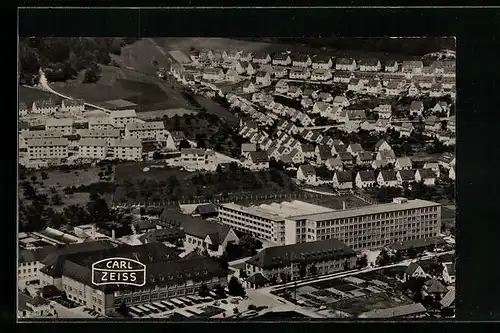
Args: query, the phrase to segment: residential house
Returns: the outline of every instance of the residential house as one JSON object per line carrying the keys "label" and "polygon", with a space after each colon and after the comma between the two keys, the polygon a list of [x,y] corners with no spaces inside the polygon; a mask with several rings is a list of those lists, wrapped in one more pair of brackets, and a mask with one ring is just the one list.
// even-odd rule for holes
{"label": "residential house", "polygon": [[456,116],[452,116],[448,118],[447,125],[447,129],[453,133],[456,133]]}
{"label": "residential house", "polygon": [[377,59],[363,59],[359,61],[359,69],[360,71],[369,72],[376,72],[381,70],[382,68],[380,61]]}
{"label": "residential house", "polygon": [[371,165],[373,161],[373,156],[370,152],[366,152],[365,151],[358,153],[358,155],[356,157],[356,164],[361,165]]}
{"label": "residential house", "polygon": [[398,71],[398,65],[397,61],[393,60],[389,60],[385,62],[385,71],[388,72],[393,73]]}
{"label": "residential house", "polygon": [[314,69],[311,73],[310,79],[314,81],[327,81],[331,79],[332,79],[332,74],[330,70],[322,69]]}
{"label": "residential house", "polygon": [[396,96],[400,95],[403,91],[404,83],[404,81],[396,79],[389,81],[389,82],[386,87],[386,94],[390,96]]}
{"label": "residential house", "polygon": [[433,132],[441,130],[441,122],[439,118],[433,115],[425,119],[424,126],[425,130],[428,131],[433,131]]}
{"label": "residential house", "polygon": [[271,56],[267,53],[258,53],[254,55],[252,59],[252,62],[258,64],[267,64],[271,62]]}
{"label": "residential house", "polygon": [[72,127],[74,122],[73,118],[49,118],[48,120],[47,118],[45,125],[45,129],[48,131],[59,131],[65,135],[71,135],[73,131],[73,127]]}
{"label": "residential house", "polygon": [[410,115],[417,116],[421,116],[424,110],[424,106],[422,101],[413,101],[410,106]]}
{"label": "residential house", "polygon": [[318,146],[317,157],[317,163],[319,164],[323,164],[329,159],[333,157],[329,147],[325,146]]}
{"label": "residential house", "polygon": [[311,75],[311,73],[309,69],[301,67],[295,67],[290,69],[289,76],[290,79],[307,80]]}
{"label": "residential house", "polygon": [[343,144],[335,144],[331,147],[331,151],[332,155],[337,155],[342,152],[347,152],[347,147]]}
{"label": "residential house", "polygon": [[356,61],[354,59],[350,58],[338,58],[336,61],[335,69],[338,71],[354,71],[357,67]]}
{"label": "residential house", "polygon": [[310,98],[305,98],[303,97],[301,101],[301,106],[306,110],[311,108],[314,104],[313,100]]}
{"label": "residential house", "polygon": [[303,67],[307,68],[307,67],[311,66],[312,62],[310,57],[308,55],[304,54],[299,54],[292,56],[292,65],[295,67]]}
{"label": "residential house", "polygon": [[333,177],[333,187],[337,189],[343,189],[343,190],[347,189],[351,189],[353,188],[353,184],[352,173],[349,171],[336,171]]}
{"label": "residential house", "polygon": [[356,157],[358,154],[364,151],[363,146],[362,148],[361,144],[356,143],[352,143],[347,147],[346,151],[350,153],[354,156]]}
{"label": "residential house", "polygon": [[409,137],[413,131],[414,129],[413,124],[410,122],[406,122],[401,125],[399,130],[400,134],[400,137]]}
{"label": "residential house", "polygon": [[333,97],[330,93],[324,92],[320,92],[318,96],[321,101],[326,102],[331,102],[333,101]]}
{"label": "residential house", "polygon": [[289,154],[293,164],[300,164],[305,162],[304,155],[300,149],[296,148],[292,148],[292,150]]}
{"label": "residential house", "polygon": [[350,104],[349,100],[344,96],[338,96],[340,95],[336,96],[335,97],[333,101],[333,105],[337,107],[348,107]]}
{"label": "residential house", "polygon": [[52,306],[51,301],[50,301],[40,296],[35,296],[33,299],[20,292],[19,291],[18,296],[17,318],[27,318],[31,319],[42,318],[57,318],[58,314],[53,304]]}
{"label": "residential house", "polygon": [[301,149],[303,154],[305,158],[314,158],[315,156],[316,155],[314,146],[311,144],[301,144]]}
{"label": "residential house", "polygon": [[333,147],[333,145],[334,139],[328,136],[324,136],[319,144],[325,146]]}
{"label": "residential house", "polygon": [[376,152],[387,150],[388,150],[392,151],[392,147],[388,144],[386,140],[382,139],[380,139],[376,144],[374,150]]}
{"label": "residential house", "polygon": [[275,54],[272,58],[272,64],[276,66],[276,65],[283,66],[288,66],[292,64],[292,60],[289,54],[283,53],[277,53],[279,54]]}
{"label": "residential house", "polygon": [[403,276],[404,281],[407,281],[411,279],[420,278],[424,278],[428,276],[425,272],[423,268],[416,262],[412,262],[406,269]]}
{"label": "residential house", "polygon": [[442,276],[443,280],[448,284],[454,284],[455,282],[455,263],[453,262],[449,263],[443,263],[443,267]]}
{"label": "residential house", "polygon": [[124,110],[113,110],[110,114],[111,119],[112,123],[115,128],[125,128],[126,124],[137,122],[137,115],[135,110],[131,109],[128,109]]}
{"label": "residential house", "polygon": [[394,165],[394,169],[397,170],[403,170],[412,169],[412,162],[410,158],[408,157],[398,157]]}
{"label": "residential house", "polygon": [[249,63],[245,61],[238,61],[234,63],[234,71],[235,69],[237,73],[241,75],[247,74],[247,70]]}
{"label": "residential house", "polygon": [[380,169],[386,166],[389,163],[385,160],[380,160],[374,159],[371,165],[373,169]]}
{"label": "residential house", "polygon": [[454,154],[448,153],[444,153],[439,159],[439,164],[446,169],[450,169],[450,168],[455,166],[456,163]]}
{"label": "residential house", "polygon": [[431,169],[438,178],[440,177],[440,167],[438,162],[430,161],[424,163],[423,169]]}
{"label": "residential house", "polygon": [[181,162],[183,166],[190,168],[202,167],[213,162],[214,151],[209,151],[205,149],[199,148],[181,148],[181,154],[179,158],[179,162]]}
{"label": "residential house", "polygon": [[222,69],[220,68],[214,68],[208,67],[204,69],[203,72],[202,78],[205,80],[212,81],[220,81],[224,80],[224,73]]}
{"label": "residential house", "polygon": [[306,183],[311,185],[315,185],[317,184],[317,180],[316,171],[314,167],[310,165],[301,165],[297,170],[297,180],[302,181]]}
{"label": "residential house", "polygon": [[252,152],[256,152],[257,150],[257,148],[255,144],[251,143],[243,143],[241,146],[241,155],[249,159],[251,151]]}
{"label": "residential house", "polygon": [[269,157],[266,151],[253,151],[253,152],[249,152],[249,158],[247,163],[246,164],[250,169],[257,170],[262,170],[269,169]]}
{"label": "residential house", "polygon": [[418,183],[419,182],[423,181],[424,184],[428,186],[434,186],[435,184],[435,179],[436,177],[434,173],[431,169],[418,169],[415,174],[415,179]]}
{"label": "residential house", "polygon": [[18,109],[19,111],[19,116],[22,117],[26,116],[29,112],[28,108],[26,104],[27,103],[21,102],[20,101]]}
{"label": "residential house", "polygon": [[250,76],[255,75],[257,71],[255,67],[252,63],[248,62],[248,64],[245,69],[246,69],[246,74]]}
{"label": "residential house", "polygon": [[102,160],[107,157],[107,153],[108,143],[106,139],[101,139],[81,138],[78,142],[78,154],[79,158],[97,160]]}
{"label": "residential house", "polygon": [[63,99],[61,103],[60,112],[72,112],[70,113],[79,112],[83,112],[85,108],[85,104],[83,99],[72,99],[74,100],[67,99]]}
{"label": "residential house", "polygon": [[355,178],[355,183],[357,188],[368,188],[373,187],[377,183],[376,179],[375,172],[371,170],[367,170],[365,171],[358,171]]}
{"label": "residential house", "polygon": [[337,171],[342,171],[343,169],[343,164],[340,158],[338,157],[333,158],[332,156],[332,158],[328,158],[325,163],[325,167],[326,165],[327,169]]}
{"label": "residential house", "polygon": [[364,121],[360,124],[360,129],[366,131],[371,132],[375,130],[375,125],[376,121],[374,120],[368,119]]}
{"label": "residential house", "polygon": [[442,283],[435,279],[431,279],[427,281],[423,284],[422,291],[422,296],[426,297],[430,297],[436,300],[441,300],[443,297],[448,291],[448,290]]}
{"label": "residential house", "polygon": [[335,72],[334,77],[334,82],[337,83],[349,83],[351,79],[355,78],[354,77],[354,74],[350,72]]}
{"label": "residential house", "polygon": [[332,105],[325,102],[315,102],[313,107],[312,112],[313,114],[317,114],[319,113],[322,117],[326,117],[327,114],[331,114],[329,113],[333,110],[333,106]]}
{"label": "residential house", "polygon": [[249,62],[252,61],[253,56],[253,52],[241,52],[239,59],[241,61]]}
{"label": "residential house", "polygon": [[142,143],[140,139],[132,138],[128,139],[116,139],[112,140],[108,148],[108,154],[112,159],[123,160],[129,160],[138,161],[142,160]]}
{"label": "residential house", "polygon": [[242,51],[231,50],[230,52],[223,51],[222,55],[224,59],[229,61],[232,62],[239,60],[241,55]]}
{"label": "residential house", "polygon": [[273,67],[271,71],[274,78],[279,79],[284,78],[288,76],[288,69],[285,67]]}
{"label": "residential house", "polygon": [[262,86],[268,86],[271,84],[271,80],[270,73],[266,71],[258,71],[256,75],[256,84]]}
{"label": "residential house", "polygon": [[145,140],[161,142],[166,140],[168,133],[166,129],[163,121],[150,121],[152,122],[137,123],[130,123],[125,126],[125,138],[137,138],[143,140]]}
{"label": "residential house", "polygon": [[413,75],[414,74],[419,74],[421,73],[423,68],[423,64],[422,61],[403,61],[402,64],[402,72],[404,73]]}
{"label": "residential house", "polygon": [[432,111],[439,114],[445,112],[449,118],[450,106],[444,101],[439,101],[441,102],[437,102],[433,108],[431,108],[431,112]]}
{"label": "residential house", "polygon": [[41,114],[46,115],[55,113],[57,111],[57,107],[55,103],[50,99],[48,100],[42,100],[34,101],[32,105],[32,113],[37,114]]}
{"label": "residential house", "polygon": [[279,80],[275,86],[275,92],[279,94],[286,94],[288,91],[288,83],[284,80]]}
{"label": "residential house", "polygon": [[397,182],[399,186],[402,186],[404,182],[405,183],[411,183],[415,182],[415,170],[411,169],[402,169],[397,171]]}
{"label": "residential house", "polygon": [[288,89],[287,96],[294,98],[299,98],[302,94],[302,89],[299,87],[293,85],[289,85]]}
{"label": "residential house", "polygon": [[343,165],[348,166],[353,165],[355,160],[355,158],[351,153],[347,152],[340,152],[338,155],[338,156],[342,162]]}
{"label": "residential house", "polygon": [[240,77],[237,71],[233,69],[228,69],[225,75],[225,80],[227,81],[234,82],[238,82],[240,79]]}
{"label": "residential house", "polygon": [[410,97],[414,97],[420,94],[418,86],[414,83],[411,83],[408,88],[408,96]]}
{"label": "residential house", "polygon": [[333,64],[332,60],[330,56],[322,55],[316,55],[312,60],[312,68],[315,69],[322,69],[329,70],[332,68]]}
{"label": "residential house", "polygon": [[378,94],[380,93],[382,89],[382,85],[380,81],[377,79],[371,79],[366,86],[366,89],[367,93],[372,94]]}
{"label": "residential house", "polygon": [[350,80],[348,84],[348,90],[351,91],[356,92],[360,92],[364,87],[364,85],[362,81],[358,78],[354,78]]}
{"label": "residential house", "polygon": [[251,81],[247,81],[249,82],[243,86],[243,92],[247,94],[256,92],[258,90],[255,83]]}
{"label": "residential house", "polygon": [[378,117],[380,118],[376,121],[374,129],[376,132],[380,132],[385,133],[390,127],[390,121],[387,119],[382,118]]}
{"label": "residential house", "polygon": [[392,150],[382,150],[377,153],[376,158],[378,160],[384,160],[388,163],[390,163],[394,165],[396,161],[396,157],[394,151]]}
{"label": "residential house", "polygon": [[429,94],[430,97],[441,97],[445,95],[444,89],[441,83],[436,83],[431,86]]}
{"label": "residential house", "polygon": [[347,132],[357,131],[360,127],[361,122],[365,121],[366,119],[366,115],[364,110],[347,110],[346,117],[345,128]]}
{"label": "residential house", "polygon": [[397,175],[396,171],[390,170],[381,170],[378,175],[377,178],[377,182],[379,186],[394,187],[398,185]]}
{"label": "residential house", "polygon": [[450,179],[455,180],[456,180],[456,173],[455,166],[452,166],[449,170],[449,175],[448,175]]}

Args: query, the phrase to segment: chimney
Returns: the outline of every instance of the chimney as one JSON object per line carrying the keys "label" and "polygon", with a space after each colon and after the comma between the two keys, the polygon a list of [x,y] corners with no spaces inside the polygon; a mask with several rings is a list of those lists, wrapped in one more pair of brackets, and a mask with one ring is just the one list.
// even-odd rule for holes
{"label": "chimney", "polygon": [[111,234],[112,241],[113,240],[115,240],[115,229],[112,229]]}
{"label": "chimney", "polygon": [[344,211],[346,209],[346,205],[345,201],[342,202],[343,208]]}

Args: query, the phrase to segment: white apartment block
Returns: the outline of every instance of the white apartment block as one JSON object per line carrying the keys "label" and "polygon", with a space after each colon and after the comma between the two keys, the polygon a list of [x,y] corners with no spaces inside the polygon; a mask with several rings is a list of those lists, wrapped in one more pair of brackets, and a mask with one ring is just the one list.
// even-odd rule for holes
{"label": "white apartment block", "polygon": [[80,139],[78,143],[79,155],[80,158],[91,159],[96,159],[101,160],[106,158],[107,154],[108,147],[108,143],[106,139],[100,139],[84,138]]}
{"label": "white apartment block", "polygon": [[85,108],[85,104],[83,100],[82,99],[78,99],[74,100],[64,99],[61,103],[60,111],[63,112],[72,112],[70,113],[79,112],[83,112]]}
{"label": "white apartment block", "polygon": [[[392,203],[342,210],[334,210],[323,207],[323,211],[315,212],[296,203],[291,206],[286,207],[287,212],[283,212],[284,208],[276,209],[273,205],[283,206],[284,203],[276,204],[247,207],[232,204],[222,204],[219,208],[219,221],[237,230],[250,233],[256,237],[262,238],[280,244],[294,244],[300,242],[308,242],[333,238],[339,239],[355,250],[374,248],[379,248],[395,242],[434,237],[440,232],[441,224],[441,204],[422,200],[408,200],[404,198],[395,198]],[[300,211],[311,211],[301,215]]]}
{"label": "white apartment block", "polygon": [[116,110],[112,111],[110,117],[111,117],[113,126],[117,128],[124,128],[127,124],[136,122],[137,118],[137,116],[135,110],[131,109],[126,109],[128,110]]}
{"label": "white apartment block", "polygon": [[79,134],[82,139],[84,138],[89,139],[103,139],[107,140],[109,146],[112,142],[112,141],[120,138],[120,130],[116,129],[102,130],[88,130],[82,129],[84,130],[80,130],[78,134]]}
{"label": "white apartment block", "polygon": [[155,122],[135,123],[130,123],[125,126],[125,137],[130,138],[135,138],[144,140],[148,140],[165,141],[167,137],[168,133],[165,128],[163,121],[153,121]]}
{"label": "white apartment block", "polygon": [[30,160],[60,159],[68,158],[68,151],[69,141],[65,138],[38,138],[36,139],[28,139],[27,141],[28,155]]}
{"label": "white apartment block", "polygon": [[55,104],[52,100],[39,100],[41,101],[37,101],[33,102],[32,107],[32,112],[36,114],[45,114],[43,115],[51,114],[55,113],[57,111],[57,107]]}
{"label": "white apartment block", "polygon": [[63,133],[63,135],[71,135],[73,132],[73,127],[74,119],[72,118],[49,118],[48,120],[47,118],[45,125],[45,129],[48,131],[59,131]]}
{"label": "white apartment block", "polygon": [[125,160],[133,160],[137,161],[142,159],[142,143],[140,139],[130,138],[132,139],[118,139],[112,140],[109,146],[108,151],[109,157],[114,159]]}
{"label": "white apartment block", "polygon": [[24,132],[19,135],[19,148],[27,148],[27,140],[32,139],[44,139],[61,138],[63,135],[63,133],[59,131],[48,131],[45,130],[41,131],[30,131]]}
{"label": "white apartment block", "polygon": [[88,120],[88,129],[91,130],[110,130],[114,129],[113,122],[112,118],[107,116],[101,116],[97,117],[90,117]]}
{"label": "white apartment block", "polygon": [[195,167],[205,165],[213,162],[212,156],[213,158],[214,152],[212,151],[207,151],[206,149],[196,148],[182,148],[181,151],[181,155],[179,160],[184,166],[189,167]]}

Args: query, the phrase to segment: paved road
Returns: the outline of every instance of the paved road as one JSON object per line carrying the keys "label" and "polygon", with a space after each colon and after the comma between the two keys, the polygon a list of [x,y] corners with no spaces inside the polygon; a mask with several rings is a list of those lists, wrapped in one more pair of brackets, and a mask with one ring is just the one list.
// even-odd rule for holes
{"label": "paved road", "polygon": [[[48,82],[44,73],[40,69],[40,77],[39,84],[42,89],[48,92],[52,93],[65,99],[69,99],[72,100],[75,98],[60,93],[51,88]],[[97,105],[85,102],[84,104],[87,106],[103,111],[110,113],[112,111],[111,110],[101,107]]]}

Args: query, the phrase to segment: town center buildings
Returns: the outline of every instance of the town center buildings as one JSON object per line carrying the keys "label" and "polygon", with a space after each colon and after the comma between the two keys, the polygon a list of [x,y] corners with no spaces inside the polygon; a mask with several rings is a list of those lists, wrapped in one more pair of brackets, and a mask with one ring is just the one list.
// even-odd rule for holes
{"label": "town center buildings", "polygon": [[[392,203],[382,204],[343,210],[336,210],[314,205],[306,204],[299,201],[287,202],[276,204],[247,207],[236,205],[231,203],[219,205],[219,220],[237,230],[243,231],[280,245],[284,245],[335,238],[341,240],[354,250],[382,247],[395,242],[434,237],[440,232],[441,224],[441,204],[418,199],[410,200],[403,198],[395,198]],[[320,207],[312,211],[313,206]]]}

